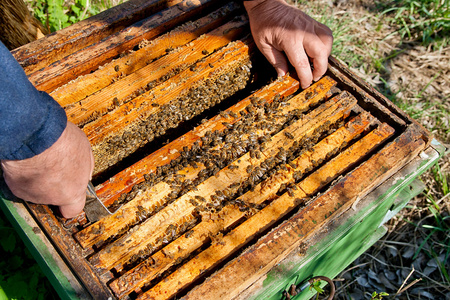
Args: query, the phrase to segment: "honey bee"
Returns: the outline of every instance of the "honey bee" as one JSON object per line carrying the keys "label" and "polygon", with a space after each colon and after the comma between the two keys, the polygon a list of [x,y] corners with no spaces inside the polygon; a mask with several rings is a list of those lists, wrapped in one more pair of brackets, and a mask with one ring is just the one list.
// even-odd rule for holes
{"label": "honey bee", "polygon": [[233,111],[230,111],[229,114],[230,115],[234,118],[236,119],[237,117],[238,119],[238,115]]}
{"label": "honey bee", "polygon": [[234,170],[239,168],[239,166],[235,165],[230,165],[227,167],[231,170]]}
{"label": "honey bee", "polygon": [[287,192],[290,197],[295,197],[295,194],[291,188],[289,188],[288,187]]}
{"label": "honey bee", "polygon": [[292,139],[294,139],[294,136],[289,132],[285,131],[284,134],[287,138]]}
{"label": "honey bee", "polygon": [[222,126],[223,124],[226,128],[231,129],[233,128],[233,125],[227,122],[222,122]]}

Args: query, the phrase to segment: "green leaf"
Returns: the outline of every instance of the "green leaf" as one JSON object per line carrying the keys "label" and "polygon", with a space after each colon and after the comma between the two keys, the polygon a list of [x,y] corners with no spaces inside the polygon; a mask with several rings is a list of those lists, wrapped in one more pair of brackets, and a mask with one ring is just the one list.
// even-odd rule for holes
{"label": "green leaf", "polygon": [[77,0],[77,2],[76,0],[77,4],[79,4],[84,8],[86,8],[88,4],[87,1],[88,0]]}
{"label": "green leaf", "polygon": [[[80,8],[75,5],[73,5],[72,4],[71,9],[76,15],[76,16],[80,16],[81,10]],[[68,19],[74,18],[74,16],[72,16]]]}
{"label": "green leaf", "polygon": [[322,281],[318,280],[315,280],[310,287],[312,289],[313,289],[319,294],[323,293],[325,291],[321,288],[320,283]]}
{"label": "green leaf", "polygon": [[16,239],[15,234],[14,232],[10,232],[10,233],[3,237],[2,238],[0,241],[2,247],[4,251],[9,252],[13,252],[15,248],[16,244]]}
{"label": "green leaf", "polygon": [[20,299],[33,299],[32,295],[30,295],[27,283],[24,279],[24,275],[20,273],[16,273],[7,280],[7,286],[5,286],[7,294],[13,299],[13,298]]}
{"label": "green leaf", "polygon": [[0,282],[0,300],[9,300],[8,296],[6,294],[1,285],[2,285],[3,282]]}
{"label": "green leaf", "polygon": [[39,280],[39,273],[34,272],[29,282],[29,288],[32,290],[36,290],[38,286]]}
{"label": "green leaf", "polygon": [[8,228],[8,223],[2,218],[0,218],[0,228]]}
{"label": "green leaf", "polygon": [[11,265],[15,267],[15,268],[19,268],[23,265],[24,261],[21,255],[23,254],[19,253],[17,254],[19,255],[15,255],[9,260],[11,261]]}

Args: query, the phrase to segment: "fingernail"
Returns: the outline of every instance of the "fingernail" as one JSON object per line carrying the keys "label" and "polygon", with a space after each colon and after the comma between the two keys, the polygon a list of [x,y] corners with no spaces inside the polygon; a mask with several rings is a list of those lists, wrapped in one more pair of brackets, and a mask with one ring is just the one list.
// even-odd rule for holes
{"label": "fingernail", "polygon": [[282,77],[286,75],[286,72],[282,70],[277,70],[277,73],[278,77]]}
{"label": "fingernail", "polygon": [[308,85],[301,85],[302,89],[304,89],[308,88],[311,84],[306,84]]}

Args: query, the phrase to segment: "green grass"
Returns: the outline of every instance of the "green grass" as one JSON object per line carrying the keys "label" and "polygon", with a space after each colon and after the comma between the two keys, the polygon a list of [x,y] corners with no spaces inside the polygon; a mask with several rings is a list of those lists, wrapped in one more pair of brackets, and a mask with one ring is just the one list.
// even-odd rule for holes
{"label": "green grass", "polygon": [[448,178],[449,176],[443,173],[438,163],[436,166],[431,169],[436,181],[440,183],[441,193],[445,196],[447,196],[450,192]]}
{"label": "green grass", "polygon": [[432,102],[424,97],[420,97],[413,100],[410,99],[404,100],[396,98],[395,95],[388,96],[398,107],[404,111],[410,116],[415,119],[420,121],[421,119],[426,118],[433,120],[428,124],[427,129],[432,132],[436,133],[440,136],[447,136],[450,132],[450,124],[447,123],[448,117],[450,115],[450,111],[441,103]]}
{"label": "green grass", "polygon": [[[371,13],[362,14],[357,18],[345,10],[339,11],[324,5],[324,1],[313,2],[299,1],[302,8],[315,18],[332,29],[334,36],[333,55],[345,63],[351,68],[356,69],[368,79],[378,76],[380,82],[372,85],[409,115],[425,126],[440,139],[448,143],[450,134],[448,97],[430,97],[427,90],[437,79],[442,79],[443,71],[439,71],[425,82],[403,83],[398,91],[391,90],[390,63],[407,55],[411,49],[427,49],[432,57],[434,51],[438,52],[449,45],[450,31],[450,0],[392,0],[390,1],[375,1],[374,5],[364,8]],[[450,259],[450,217],[447,210],[450,199],[449,181],[450,175],[442,171],[438,163],[423,176],[427,186],[426,192],[421,196],[421,207],[409,211],[413,212],[402,220],[410,225],[409,234],[411,245],[415,250],[413,259],[426,257],[436,265],[439,274],[432,279],[425,277],[422,283],[425,291],[431,291],[430,286],[450,286],[448,263]],[[407,219],[418,210],[419,219]],[[388,44],[394,46],[389,49]],[[412,241],[417,240],[417,245]]]}
{"label": "green grass", "polygon": [[[354,49],[363,43],[362,39],[352,34],[352,29],[355,25],[355,21],[348,13],[344,12],[337,17],[330,17],[331,14],[330,7],[319,5],[302,0],[303,1],[291,1],[302,9],[306,13],[327,26],[333,31],[333,44],[332,55],[338,58],[344,62],[350,67],[358,67],[362,65],[361,62],[365,60],[364,55],[358,52],[355,52]],[[364,22],[364,18],[357,21],[360,22]]]}
{"label": "green grass", "polygon": [[119,2],[123,2],[125,1],[101,0],[74,0],[70,1],[60,0],[26,0],[34,12],[34,16],[52,32],[56,31],[76,23],[89,17],[97,14],[113,6]]}
{"label": "green grass", "polygon": [[[445,213],[441,206],[443,201],[442,200],[449,196],[448,181],[447,175],[442,173],[438,163],[431,170],[440,189],[444,196],[440,199],[436,199],[434,195],[429,191],[427,191],[426,196],[429,204],[427,208],[429,212],[426,218],[424,218],[419,222],[427,224],[414,224],[423,238],[423,240],[416,250],[413,259],[415,259],[419,254],[421,252],[425,253],[429,258],[434,260],[440,271],[443,284],[450,286],[450,277],[444,263],[449,261],[450,257],[450,216]],[[443,260],[438,258],[444,256]]]}
{"label": "green grass", "polygon": [[15,230],[6,218],[2,211],[0,210],[0,242],[0,257],[3,257],[0,261],[0,300],[13,299],[23,299],[27,300],[40,299],[44,300],[51,299],[58,299],[57,295],[50,283],[41,270],[39,266],[34,259]]}
{"label": "green grass", "polygon": [[394,0],[390,1],[379,1],[378,3],[383,11],[382,15],[387,15],[389,22],[396,24],[399,28],[396,33],[400,34],[402,39],[415,40],[421,40],[422,44],[426,45],[438,43],[448,43],[448,39],[450,32],[450,0]]}
{"label": "green grass", "polygon": [[[449,108],[444,103],[450,99],[430,99],[425,90],[439,77],[444,76],[443,72],[437,72],[421,89],[415,90],[407,85],[402,87],[403,89],[395,92],[391,90],[389,63],[410,51],[410,47],[428,47],[433,51],[438,52],[448,45],[450,37],[450,0],[391,0],[389,1],[375,1],[373,7],[367,8],[371,13],[355,19],[348,11],[337,11],[321,2],[299,1],[292,1],[299,5],[306,12],[333,30],[334,39],[332,55],[344,62],[348,67],[355,69],[364,74],[367,80],[372,78],[379,82],[369,82],[377,89],[413,118],[421,122],[425,119],[429,120],[427,127],[430,131],[444,138],[450,135]],[[394,39],[398,43],[392,48],[387,48],[382,42],[388,39]],[[407,97],[398,97],[399,93],[407,92]],[[367,30],[360,30],[361,26],[368,26]],[[372,37],[378,38],[376,43]]]}

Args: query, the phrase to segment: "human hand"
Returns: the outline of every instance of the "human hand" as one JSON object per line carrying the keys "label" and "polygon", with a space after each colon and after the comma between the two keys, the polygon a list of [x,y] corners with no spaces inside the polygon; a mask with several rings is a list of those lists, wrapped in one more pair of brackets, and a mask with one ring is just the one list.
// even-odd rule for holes
{"label": "human hand", "polygon": [[[312,84],[312,80],[317,81],[326,72],[327,68],[328,58],[331,52],[333,39],[331,30],[326,26],[313,19],[300,10],[282,0],[254,0],[252,1],[244,1],[244,5],[247,11],[249,17],[252,35],[258,48],[277,71],[278,76],[284,76],[288,71],[288,60],[294,66],[300,81],[301,87],[305,88]],[[311,71],[310,60],[315,68]]]}
{"label": "human hand", "polygon": [[81,212],[84,207],[86,196],[86,189],[88,182],[91,178],[94,167],[94,159],[89,141],[86,136],[77,126],[72,123],[68,122],[66,128],[60,137],[52,146],[41,153],[30,158],[22,160],[2,160],[1,164],[3,171],[3,175],[6,183],[14,195],[22,199],[33,203],[54,205],[58,206],[63,217],[68,218],[74,217]]}

